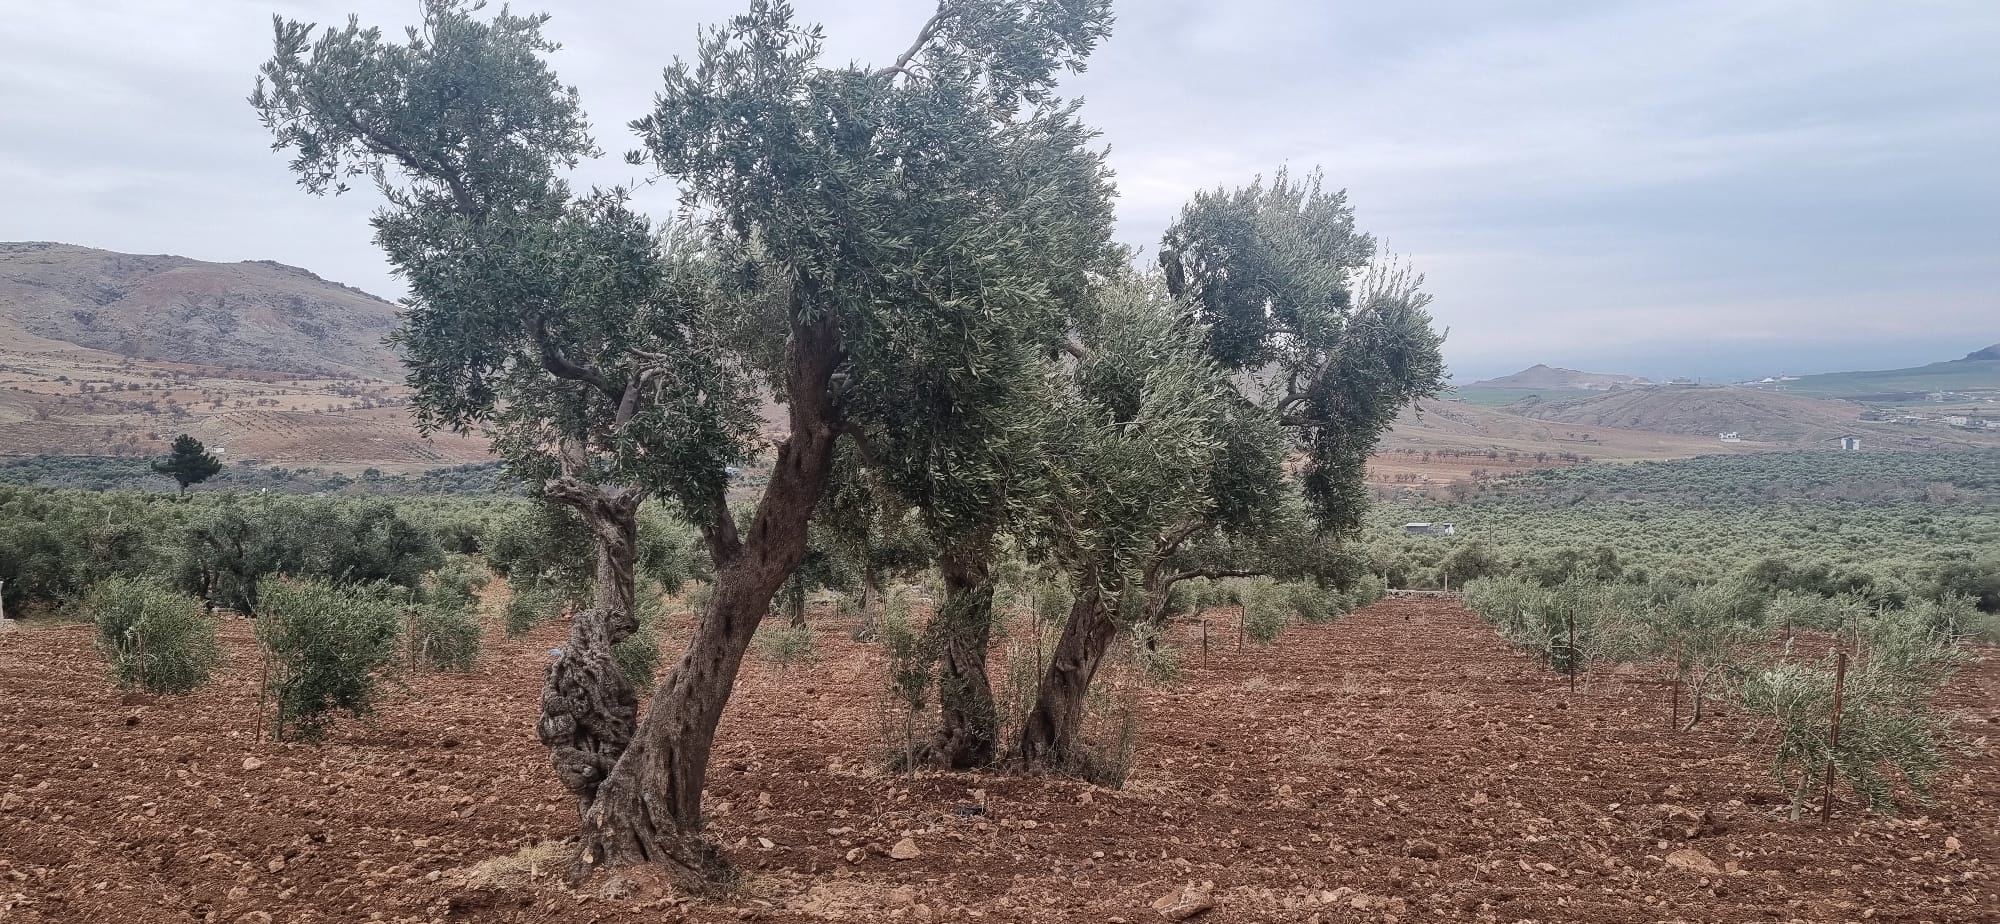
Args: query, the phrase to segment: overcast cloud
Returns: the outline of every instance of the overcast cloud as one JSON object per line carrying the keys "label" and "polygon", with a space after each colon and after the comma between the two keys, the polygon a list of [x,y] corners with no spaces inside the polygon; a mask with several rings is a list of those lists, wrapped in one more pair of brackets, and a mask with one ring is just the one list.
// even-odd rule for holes
{"label": "overcast cloud", "polygon": [[[1120,177],[1120,238],[1149,249],[1188,194],[1278,168],[1324,166],[1332,184],[1348,189],[1364,226],[1427,272],[1457,380],[1465,382],[1538,362],[1657,376],[1743,377],[1755,373],[1901,365],[1955,357],[2000,338],[2000,2],[1691,1],[1687,2],[1319,2],[1315,0],[1122,0],[1117,31],[1068,90],[1085,96]],[[369,241],[370,194],[316,200],[299,191],[244,100],[270,44],[269,13],[336,24],[350,11],[386,28],[415,20],[415,0],[318,2],[255,0],[16,0],[0,20],[0,240],[48,240],[220,261],[273,258],[393,298],[401,289]],[[696,26],[737,12],[742,0],[517,2],[554,13],[558,72],[579,87],[610,157],[579,172],[582,183],[629,183],[639,172],[616,159],[632,143],[623,123],[645,111],[666,61],[693,51]],[[882,61],[903,47],[932,4],[924,0],[795,0],[801,17],[826,23],[831,59]],[[672,194],[653,188],[643,200],[664,215]]]}

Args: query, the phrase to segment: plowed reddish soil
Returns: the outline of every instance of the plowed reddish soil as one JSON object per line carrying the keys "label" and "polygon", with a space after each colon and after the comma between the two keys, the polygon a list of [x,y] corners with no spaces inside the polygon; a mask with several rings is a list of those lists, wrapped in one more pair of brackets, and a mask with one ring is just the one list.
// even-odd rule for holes
{"label": "plowed reddish soil", "polygon": [[[475,675],[422,675],[390,692],[373,720],[345,719],[322,745],[255,739],[257,666],[246,623],[226,626],[231,661],[219,684],[188,697],[147,699],[111,687],[82,626],[32,627],[0,638],[0,919],[25,922],[320,921],[1159,921],[1151,902],[1186,883],[1208,884],[1215,907],[1196,921],[2000,921],[2000,761],[1987,739],[2000,729],[2000,657],[1989,651],[1943,694],[1967,740],[1936,787],[1937,801],[1884,819],[1842,802],[1832,825],[1790,823],[1751,724],[1726,709],[1687,734],[1667,729],[1667,690],[1642,674],[1590,676],[1580,691],[1503,646],[1486,626],[1448,600],[1388,600],[1326,627],[1294,627],[1273,649],[1235,648],[1234,631],[1218,631],[1205,667],[1192,633],[1182,680],[1143,692],[1141,740],[1127,787],[1117,792],[1075,782],[963,774],[888,776],[878,769],[890,738],[879,649],[847,641],[843,626],[824,620],[817,664],[788,668],[752,661],[726,718],[709,783],[710,827],[749,875],[742,893],[715,902],[568,892],[546,866],[555,849],[467,869],[564,836],[574,819],[531,733],[541,671],[561,626],[492,644]],[[1716,872],[1670,867],[1667,856],[1696,850]],[[905,836],[922,852],[908,861],[886,855]]]}

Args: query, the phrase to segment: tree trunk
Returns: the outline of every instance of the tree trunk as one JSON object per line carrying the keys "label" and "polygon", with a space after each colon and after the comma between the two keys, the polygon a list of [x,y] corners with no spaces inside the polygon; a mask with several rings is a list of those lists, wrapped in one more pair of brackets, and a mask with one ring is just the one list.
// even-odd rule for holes
{"label": "tree trunk", "polygon": [[882,593],[879,583],[880,577],[876,568],[871,564],[865,566],[861,582],[861,598],[859,610],[859,621],[851,634],[851,638],[856,641],[873,641],[876,637],[875,617]]}
{"label": "tree trunk", "polygon": [[714,736],[754,632],[770,610],[772,597],[805,556],[809,519],[830,479],[837,429],[829,379],[842,359],[830,311],[806,325],[795,306],[788,375],[790,436],[780,445],[772,473],[746,535],[739,537],[727,506],[718,501],[702,528],[716,562],[714,592],[682,657],[660,683],[632,741],[599,788],[596,800],[582,818],[580,848],[570,879],[580,881],[596,869],[648,863],[662,863],[684,887],[701,892],[734,880],[734,870],[719,848],[702,837],[701,799]]}
{"label": "tree trunk", "polygon": [[602,784],[630,741],[637,716],[637,694],[617,666],[611,647],[637,631],[635,580],[637,513],[643,495],[633,489],[591,485],[572,478],[551,480],[546,490],[551,500],[579,510],[596,539],[596,570],[591,607],[573,618],[569,642],[546,676],[537,736],[550,750],[556,777],[577,798],[580,817],[588,813]]}
{"label": "tree trunk", "polygon": [[992,763],[998,731],[997,716],[987,666],[992,627],[994,588],[990,567],[991,541],[982,541],[954,547],[941,556],[940,565],[946,588],[946,599],[934,622],[940,657],[938,682],[941,724],[930,750],[930,761],[961,771]]}
{"label": "tree trunk", "polygon": [[1081,573],[1071,614],[1037,690],[1037,701],[1024,723],[1016,755],[1023,768],[1064,773],[1076,766],[1074,758],[1084,715],[1084,697],[1116,631],[1095,572]]}
{"label": "tree trunk", "polygon": [[795,573],[786,596],[789,613],[790,626],[794,628],[803,628],[807,627],[806,612],[806,591],[802,580]]}

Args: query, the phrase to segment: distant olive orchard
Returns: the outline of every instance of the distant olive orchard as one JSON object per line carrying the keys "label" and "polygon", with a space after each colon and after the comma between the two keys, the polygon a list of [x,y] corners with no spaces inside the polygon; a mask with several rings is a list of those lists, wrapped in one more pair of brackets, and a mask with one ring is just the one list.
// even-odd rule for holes
{"label": "distant olive orchard", "polygon": [[[483,553],[485,566],[512,580],[578,593],[588,579],[589,561],[575,561],[575,518],[520,498],[496,495],[473,498],[404,498],[302,497],[214,492],[193,493],[185,503],[160,493],[77,491],[0,485],[0,576],[10,617],[74,614],[93,587],[113,577],[140,578],[193,597],[207,606],[251,615],[259,611],[259,583],[271,576],[318,579],[340,585],[379,585],[416,593],[429,581],[465,568],[456,557]],[[686,554],[691,531],[659,510],[641,519],[641,560],[650,578],[678,587],[698,560]]]}
{"label": "distant olive orchard", "polygon": [[[412,473],[388,473],[372,467],[355,474],[308,466],[291,469],[281,465],[241,460],[229,464],[206,480],[190,486],[190,493],[218,492],[265,492],[296,495],[333,494],[386,497],[473,494],[520,493],[520,485],[504,482],[500,462],[443,467]],[[175,491],[175,480],[129,457],[94,455],[50,455],[0,459],[0,484],[94,490]]]}
{"label": "distant olive orchard", "polygon": [[[1967,596],[1986,612],[2000,612],[2000,451],[1961,450],[1900,453],[1799,452],[1707,457],[1669,462],[1584,466],[1509,477],[1481,486],[1468,501],[1393,501],[1377,505],[1365,538],[1370,568],[1394,587],[1456,587],[1479,577],[1516,576],[1550,587],[1581,573],[1606,583],[1691,585],[1735,583],[1766,593],[1785,591],[1829,597],[1850,594],[1891,606],[1951,595]],[[1401,523],[1432,520],[1454,522],[1456,536],[1405,536]]]}

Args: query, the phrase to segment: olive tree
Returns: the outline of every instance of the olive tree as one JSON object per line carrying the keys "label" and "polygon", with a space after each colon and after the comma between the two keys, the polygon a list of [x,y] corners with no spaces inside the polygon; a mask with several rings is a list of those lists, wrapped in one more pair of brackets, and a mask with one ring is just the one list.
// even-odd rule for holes
{"label": "olive tree", "polygon": [[1070,611],[1016,743],[1016,760],[1026,768],[1070,772],[1087,769],[1077,740],[1084,721],[1085,696],[1119,627],[1119,600],[1136,589],[1136,576],[1164,532],[1210,508],[1208,474],[1219,449],[1215,421],[1230,412],[1230,390],[1225,373],[1201,349],[1202,332],[1151,277],[1128,277],[1104,288],[1080,322],[1073,360],[1048,376],[1039,451],[1047,476],[1044,515],[1051,555],[1071,578]]}
{"label": "olive tree", "polygon": [[[1327,192],[1317,171],[1300,181],[1281,170],[1270,183],[1197,195],[1163,236],[1158,283],[1141,280],[1108,294],[1099,317],[1081,319],[1086,337],[1067,343],[1074,360],[1073,398],[1110,431],[1093,431],[1080,420],[1059,421],[1057,443],[1043,451],[1053,467],[1072,464],[1101,490],[1056,495],[1054,520],[1066,534],[1064,563],[1078,583],[1069,623],[1023,728],[1018,757],[1029,766],[1056,768],[1073,759],[1084,693],[1117,628],[1113,605],[1122,593],[1143,593],[1142,619],[1164,619],[1173,583],[1190,577],[1260,574],[1286,568],[1336,581],[1343,567],[1337,542],[1358,530],[1365,505],[1365,461],[1403,408],[1443,390],[1442,338],[1432,330],[1421,276],[1377,254],[1373,239],[1357,230],[1344,192]],[[1299,489],[1317,542],[1329,542],[1319,563],[1301,562],[1290,548],[1277,555],[1249,538],[1260,531],[1284,533],[1283,458],[1294,451],[1305,458]],[[1182,408],[1173,427],[1135,422],[1166,382],[1215,389]],[[1123,452],[1179,427],[1180,446],[1162,447],[1116,472],[1103,469],[1091,451]],[[1113,432],[1109,443],[1065,439],[1068,432]]]}
{"label": "olive tree", "polygon": [[[973,356],[981,359],[962,372],[939,369],[940,375],[964,375],[966,383],[935,390],[928,413],[935,425],[898,427],[865,441],[888,489],[913,508],[934,555],[944,592],[925,632],[925,651],[935,656],[939,728],[917,759],[959,769],[987,765],[996,758],[999,722],[987,666],[995,614],[996,562],[1006,547],[1006,532],[1034,530],[1033,506],[1042,493],[1045,468],[1038,464],[1040,428],[1045,410],[1037,394],[1044,388],[1049,349],[1065,334],[1062,326],[1046,327],[1039,341],[1026,339],[1036,331],[1026,324],[988,335]],[[1064,301],[1085,297],[1080,289],[1063,297]]]}
{"label": "olive tree", "polygon": [[1169,292],[1191,305],[1198,319],[1208,327],[1207,350],[1217,363],[1252,385],[1244,390],[1272,409],[1292,448],[1304,455],[1303,492],[1316,523],[1323,532],[1345,535],[1359,528],[1366,504],[1365,465],[1380,438],[1407,405],[1440,394],[1446,383],[1439,335],[1432,328],[1420,274],[1379,254],[1373,238],[1358,230],[1344,191],[1326,191],[1318,170],[1300,179],[1281,169],[1267,185],[1261,177],[1246,188],[1198,193],[1164,235],[1159,258]]}
{"label": "olive tree", "polygon": [[[1267,187],[1261,178],[1243,189],[1197,194],[1163,238],[1159,260],[1167,289],[1207,330],[1200,347],[1232,376],[1237,400],[1213,424],[1218,451],[1207,470],[1209,503],[1163,532],[1141,571],[1149,619],[1163,620],[1173,584],[1194,577],[1269,576],[1345,586],[1360,575],[1343,541],[1359,528],[1365,497],[1365,461],[1398,413],[1413,401],[1437,395],[1444,386],[1440,339],[1431,329],[1420,277],[1377,257],[1373,239],[1357,230],[1344,193],[1324,191],[1318,171],[1299,181],[1281,170]],[[1304,479],[1288,479],[1282,464],[1291,452],[1305,456]]]}
{"label": "olive tree", "polygon": [[[746,13],[704,33],[696,60],[670,65],[653,111],[634,123],[648,159],[684,191],[688,219],[659,227],[632,211],[621,189],[572,194],[560,173],[595,152],[577,96],[547,68],[546,16],[475,16],[472,5],[427,0],[423,25],[397,44],[353,22],[315,37],[312,25],[279,21],[276,51],[253,100],[309,192],[336,191],[347,178],[372,179],[386,202],[374,219],[377,241],[410,288],[401,335],[425,428],[486,429],[511,466],[584,515],[597,542],[594,605],[574,621],[571,642],[549,674],[539,731],[582,814],[577,876],[602,867],[657,861],[698,888],[734,875],[721,851],[701,837],[701,795],[714,734],[755,631],[807,547],[809,522],[829,481],[837,444],[851,433],[891,434],[933,421],[874,398],[960,361],[981,336],[1039,318],[1066,281],[1052,280],[1047,238],[1029,234],[1065,204],[1062,179],[1026,179],[1026,194],[992,195],[1022,135],[1064,152],[1088,137],[1050,92],[1057,72],[1080,64],[1109,26],[1106,2],[946,0],[889,66],[823,65],[820,29],[795,22],[787,3],[756,0]],[[632,562],[635,510],[650,496],[669,498],[702,535],[716,579],[684,654],[658,685],[643,718],[611,648],[634,630]],[[770,475],[752,513],[739,521],[726,492],[728,473],[760,450],[753,385],[784,405],[767,453]]]}

